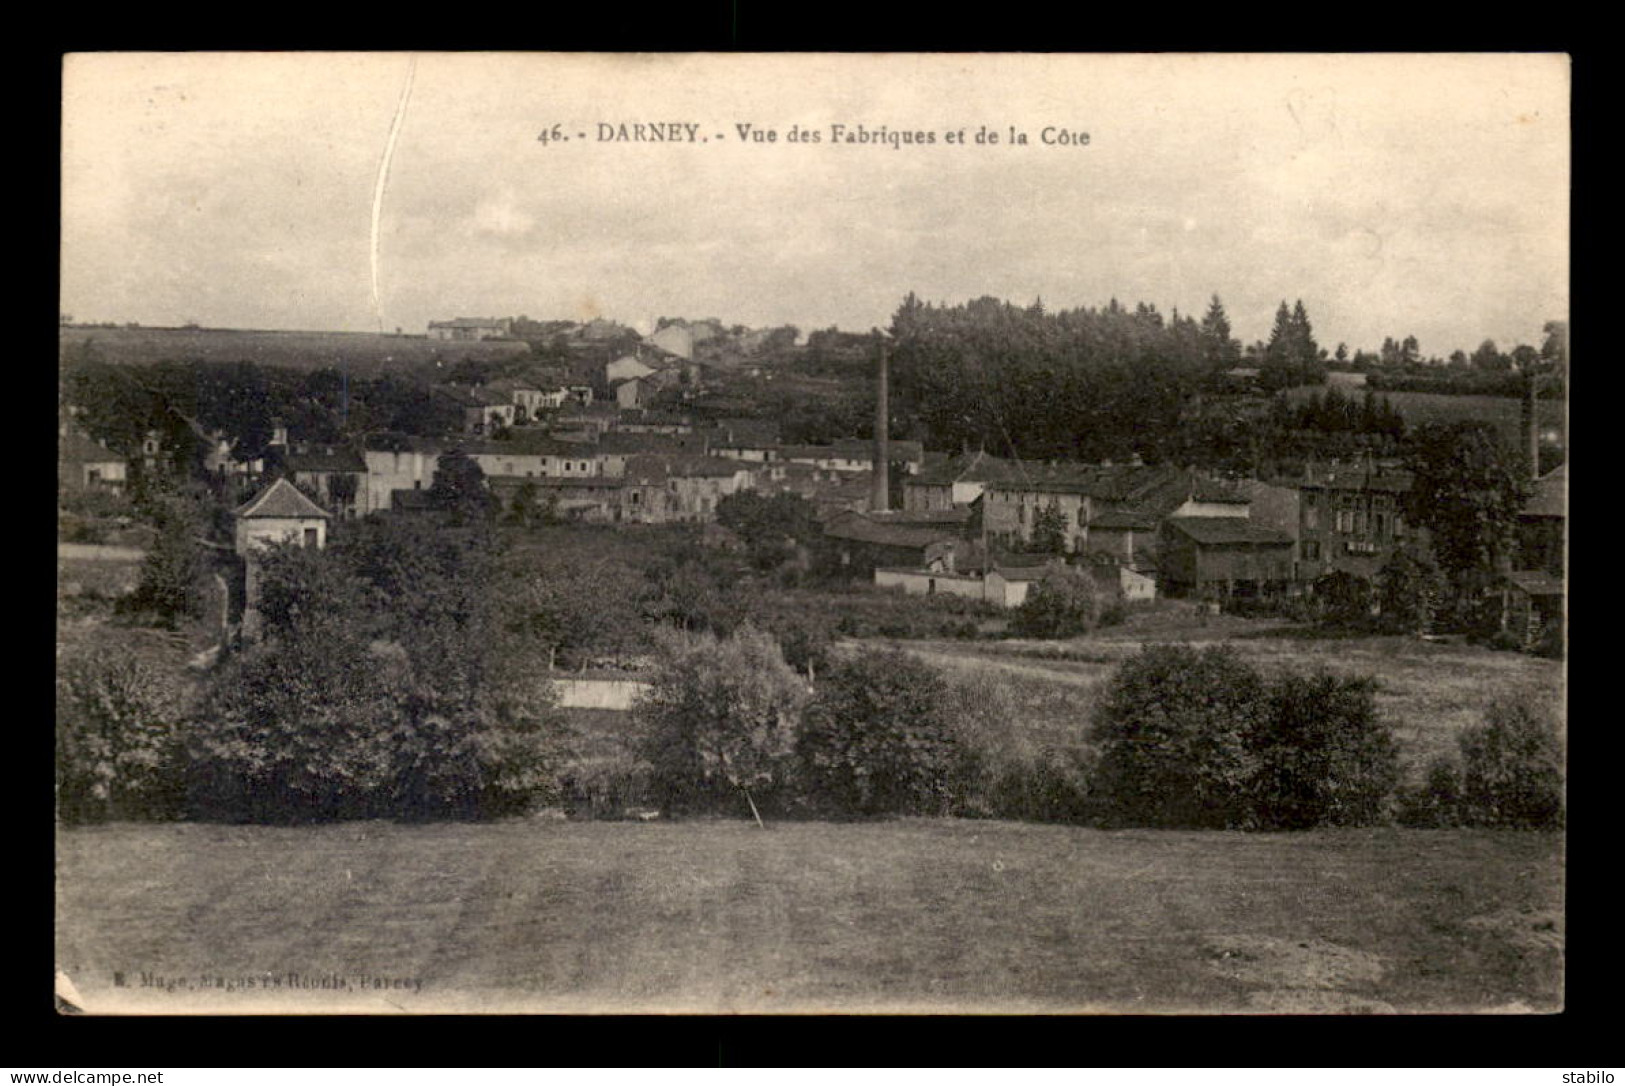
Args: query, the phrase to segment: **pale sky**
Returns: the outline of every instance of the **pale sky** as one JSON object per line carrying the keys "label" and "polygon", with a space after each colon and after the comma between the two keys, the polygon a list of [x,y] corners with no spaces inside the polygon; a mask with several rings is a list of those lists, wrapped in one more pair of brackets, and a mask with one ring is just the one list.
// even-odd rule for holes
{"label": "pale sky", "polygon": [[[1321,346],[1375,349],[1384,336],[1417,335],[1424,354],[1540,340],[1542,323],[1568,315],[1569,66],[1564,56],[582,55],[408,54],[73,54],[64,63],[61,309],[79,320],[253,328],[416,332],[452,316],[608,317],[646,329],[657,316],[718,317],[728,323],[864,330],[887,322],[905,293],[951,304],[986,295],[1055,308],[1142,301],[1199,315],[1218,292],[1243,342],[1266,337],[1279,300],[1303,298]],[[599,125],[694,123],[706,143],[600,142]],[[926,147],[831,143],[835,124],[936,133]],[[376,304],[373,293],[373,193],[410,66],[412,74],[379,213]],[[1090,134],[1088,147],[1041,144],[1047,125]],[[738,123],[777,130],[776,143],[741,143]],[[788,143],[793,124],[820,132],[819,144]],[[571,141],[543,144],[535,136],[558,121]],[[973,143],[980,127],[1001,133],[998,145]],[[1010,146],[1012,124],[1032,142]]]}

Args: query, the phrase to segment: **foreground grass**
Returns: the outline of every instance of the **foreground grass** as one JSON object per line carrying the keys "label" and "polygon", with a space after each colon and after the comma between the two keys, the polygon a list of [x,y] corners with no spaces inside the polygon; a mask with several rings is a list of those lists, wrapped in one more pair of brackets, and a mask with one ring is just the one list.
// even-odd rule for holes
{"label": "foreground grass", "polygon": [[[353,824],[296,828],[118,825],[60,832],[57,957],[91,1010],[350,1011],[490,1010],[775,1012],[816,1010],[1234,1012],[1557,1010],[1561,986],[1561,840],[1550,835],[1454,831],[1331,831],[1286,835],[1103,831],[1057,826],[922,820],[858,824],[647,823]],[[342,977],[349,990],[258,990],[265,976]],[[361,991],[362,977],[396,978],[408,987]],[[176,982],[174,990],[141,987],[141,973]],[[255,989],[217,992],[212,978]]]}

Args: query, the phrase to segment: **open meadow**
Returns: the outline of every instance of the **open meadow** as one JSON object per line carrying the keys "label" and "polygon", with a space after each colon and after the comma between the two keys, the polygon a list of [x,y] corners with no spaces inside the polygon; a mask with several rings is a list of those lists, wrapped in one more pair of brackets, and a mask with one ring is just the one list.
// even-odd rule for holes
{"label": "open meadow", "polygon": [[994,676],[1009,687],[1026,712],[1017,729],[1059,742],[1077,742],[1087,725],[1096,695],[1121,661],[1139,652],[1144,643],[1174,641],[1199,646],[1224,644],[1269,674],[1289,669],[1301,672],[1324,670],[1341,677],[1372,675],[1378,680],[1377,708],[1393,728],[1408,777],[1417,780],[1433,756],[1456,753],[1456,737],[1464,728],[1481,722],[1491,705],[1524,695],[1562,705],[1566,672],[1562,662],[1464,644],[1437,644],[1404,637],[1323,636],[1311,629],[1270,621],[1203,615],[1167,624],[1130,624],[1071,641],[891,641],[890,645],[919,656],[957,676]]}
{"label": "open meadow", "polygon": [[[1408,391],[1374,391],[1379,400],[1386,399],[1403,417],[1408,428],[1413,429],[1432,422],[1484,421],[1493,424],[1506,440],[1515,444],[1520,440],[1522,400],[1511,397],[1448,394]],[[1558,399],[1538,400],[1537,415],[1542,429],[1566,430],[1566,401]],[[1286,390],[1284,394],[1293,404],[1324,394],[1326,387],[1309,385]],[[1357,397],[1364,394],[1363,389],[1344,392]]]}
{"label": "open meadow", "polygon": [[430,339],[423,335],[397,335],[357,332],[250,330],[203,328],[109,327],[66,326],[59,329],[59,353],[64,360],[88,343],[97,355],[111,363],[144,365],[164,361],[248,362],[266,366],[304,370],[347,367],[355,377],[372,377],[422,366],[435,361],[488,360],[528,355],[528,345],[519,341],[456,342]]}
{"label": "open meadow", "polygon": [[1561,838],[1551,834],[1478,831],[1350,830],[1279,834],[1128,831],[954,820],[772,824],[765,832],[746,821],[648,823],[518,820],[487,825],[350,823],[290,828],[117,824],[59,832],[57,959],[90,1010],[385,1013],[454,1010],[773,1012],[866,1011],[1361,1013],[1557,1011],[1562,993]]}

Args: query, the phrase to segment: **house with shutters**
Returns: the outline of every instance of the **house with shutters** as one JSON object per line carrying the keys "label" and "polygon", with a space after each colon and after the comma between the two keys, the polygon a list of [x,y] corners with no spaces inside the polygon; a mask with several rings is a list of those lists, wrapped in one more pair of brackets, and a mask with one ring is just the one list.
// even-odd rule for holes
{"label": "house with shutters", "polygon": [[1372,582],[1393,553],[1416,535],[1403,516],[1403,502],[1413,483],[1413,476],[1406,471],[1374,465],[1335,465],[1309,469],[1298,486],[1297,579],[1311,583],[1331,573],[1349,574]]}
{"label": "house with shutters", "polygon": [[1001,480],[987,483],[980,501],[985,528],[991,537],[1005,544],[1018,546],[1030,542],[1041,515],[1052,509],[1058,514],[1067,553],[1080,554],[1096,549],[1095,525],[1103,517],[1107,518],[1098,539],[1101,549],[1128,557],[1132,545],[1135,559],[1151,558],[1161,537],[1156,530],[1167,518],[1247,518],[1250,500],[1232,484],[1177,467],[1130,464],[1051,464],[1038,469],[1015,461],[1018,469]]}

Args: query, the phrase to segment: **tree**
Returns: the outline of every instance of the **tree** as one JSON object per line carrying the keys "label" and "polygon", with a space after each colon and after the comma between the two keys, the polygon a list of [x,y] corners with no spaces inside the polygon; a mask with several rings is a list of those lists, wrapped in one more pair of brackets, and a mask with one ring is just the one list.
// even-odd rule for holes
{"label": "tree", "polygon": [[652,767],[664,810],[690,810],[734,806],[742,795],[754,817],[761,821],[756,797],[772,798],[788,785],[796,731],[808,693],[805,683],[785,661],[776,641],[748,624],[724,640],[709,634],[663,634],[656,673],[633,713],[645,731],[640,745]]}
{"label": "tree", "polygon": [[1324,367],[1305,307],[1300,298],[1290,310],[1284,300],[1279,305],[1270,337],[1264,351],[1259,382],[1267,389],[1275,390],[1324,381]]}
{"label": "tree", "polygon": [[1420,636],[1431,632],[1444,604],[1448,588],[1446,580],[1430,554],[1417,547],[1402,547],[1394,550],[1379,571],[1377,579],[1380,611],[1384,624],[1398,632]]}
{"label": "tree", "polygon": [[495,499],[486,488],[484,473],[476,461],[460,451],[451,451],[439,457],[430,493],[431,500],[437,507],[450,512],[455,523],[466,523],[483,519],[495,508]]}
{"label": "tree", "polygon": [[1016,611],[1011,624],[1011,632],[1018,636],[1037,638],[1059,638],[1074,637],[1086,633],[1097,625],[1105,608],[1101,591],[1094,577],[1086,568],[1061,566],[1048,571],[1042,579],[1032,587],[1026,599]]}
{"label": "tree", "polygon": [[1231,325],[1219,296],[1214,294],[1200,326],[1203,357],[1208,366],[1217,369],[1229,369],[1239,364],[1241,352],[1239,342],[1233,338]]}
{"label": "tree", "polygon": [[1464,730],[1458,739],[1462,760],[1462,799],[1464,820],[1470,824],[1527,828],[1561,827],[1564,816],[1564,749],[1561,725],[1553,705],[1526,698],[1493,702],[1483,723]]}
{"label": "tree", "polygon": [[1064,556],[1067,550],[1066,529],[1066,517],[1054,500],[1036,510],[1028,547],[1029,552],[1059,557]]}
{"label": "tree", "polygon": [[517,490],[508,510],[508,519],[510,523],[523,527],[529,527],[541,521],[542,513],[538,498],[538,489],[534,481],[526,480]]}
{"label": "tree", "polygon": [[1566,378],[1568,365],[1568,330],[1566,321],[1555,320],[1546,322],[1543,327],[1543,339],[1540,351],[1541,356],[1544,361],[1556,368],[1557,372]]}
{"label": "tree", "polygon": [[1504,448],[1494,427],[1478,420],[1452,423],[1429,423],[1416,430],[1407,460],[1416,480],[1404,499],[1406,520],[1428,530],[1437,562],[1448,578],[1463,619],[1472,620],[1465,612],[1476,606],[1488,584],[1513,554],[1519,512],[1530,496],[1531,484],[1517,454]]}
{"label": "tree", "polygon": [[353,542],[321,551],[274,547],[262,561],[266,639],[231,660],[214,675],[190,737],[193,803],[204,816],[276,820],[358,817],[487,817],[519,810],[553,790],[560,731],[550,679],[532,665],[540,649],[527,630],[501,621],[505,585],[497,583],[481,545],[393,526],[359,527]]}
{"label": "tree", "polygon": [[1510,360],[1500,352],[1492,339],[1485,339],[1471,356],[1470,363],[1476,369],[1486,372],[1505,372],[1510,366]]}
{"label": "tree", "polygon": [[56,791],[58,816],[66,822],[80,822],[119,818],[162,818],[178,813],[182,789],[182,693],[175,681],[139,659],[71,656],[59,662],[56,683]]}
{"label": "tree", "polygon": [[599,657],[614,657],[639,647],[645,633],[638,571],[617,561],[568,558],[552,561],[541,569],[509,567],[495,580],[494,589],[500,593],[505,625],[528,636],[546,658],[546,668],[586,666]]}
{"label": "tree", "polygon": [[1408,335],[1403,340],[1400,349],[1399,360],[1402,365],[1411,366],[1420,362],[1421,358],[1418,338],[1413,335]]}
{"label": "tree", "polygon": [[1376,682],[1370,677],[1343,678],[1324,673],[1308,676],[1287,674],[1270,683],[1265,712],[1247,744],[1258,766],[1250,784],[1257,823],[1266,828],[1296,829],[1324,825],[1366,825],[1380,820],[1399,781],[1398,749],[1391,731],[1378,717],[1375,702]]}
{"label": "tree", "polygon": [[805,787],[814,801],[846,814],[945,814],[951,804],[950,785],[956,751],[950,690],[943,676],[928,664],[907,653],[893,650],[843,659],[829,670],[807,710],[796,749]]}
{"label": "tree", "polygon": [[152,612],[164,626],[175,628],[183,618],[195,617],[200,613],[202,597],[200,582],[205,573],[199,540],[205,536],[206,524],[196,503],[183,496],[167,495],[157,502],[153,511],[157,534],[143,562],[141,578],[126,607]]}
{"label": "tree", "polygon": [[1150,645],[1117,667],[1098,709],[1091,735],[1101,752],[1097,773],[1098,790],[1115,818],[1135,824],[1215,828],[1242,826],[1251,819],[1250,788],[1257,764],[1247,738],[1260,730],[1266,691],[1264,680],[1229,647],[1197,649],[1179,645]]}
{"label": "tree", "polygon": [[792,492],[781,492],[769,497],[747,490],[725,496],[716,504],[717,523],[735,532],[745,541],[755,565],[763,569],[771,569],[794,557],[798,546],[813,542],[820,534],[815,507],[802,495]]}
{"label": "tree", "polygon": [[1370,581],[1357,575],[1342,571],[1332,571],[1318,578],[1313,585],[1314,596],[1325,603],[1327,622],[1349,625],[1362,623],[1369,618],[1373,596],[1373,587]]}

